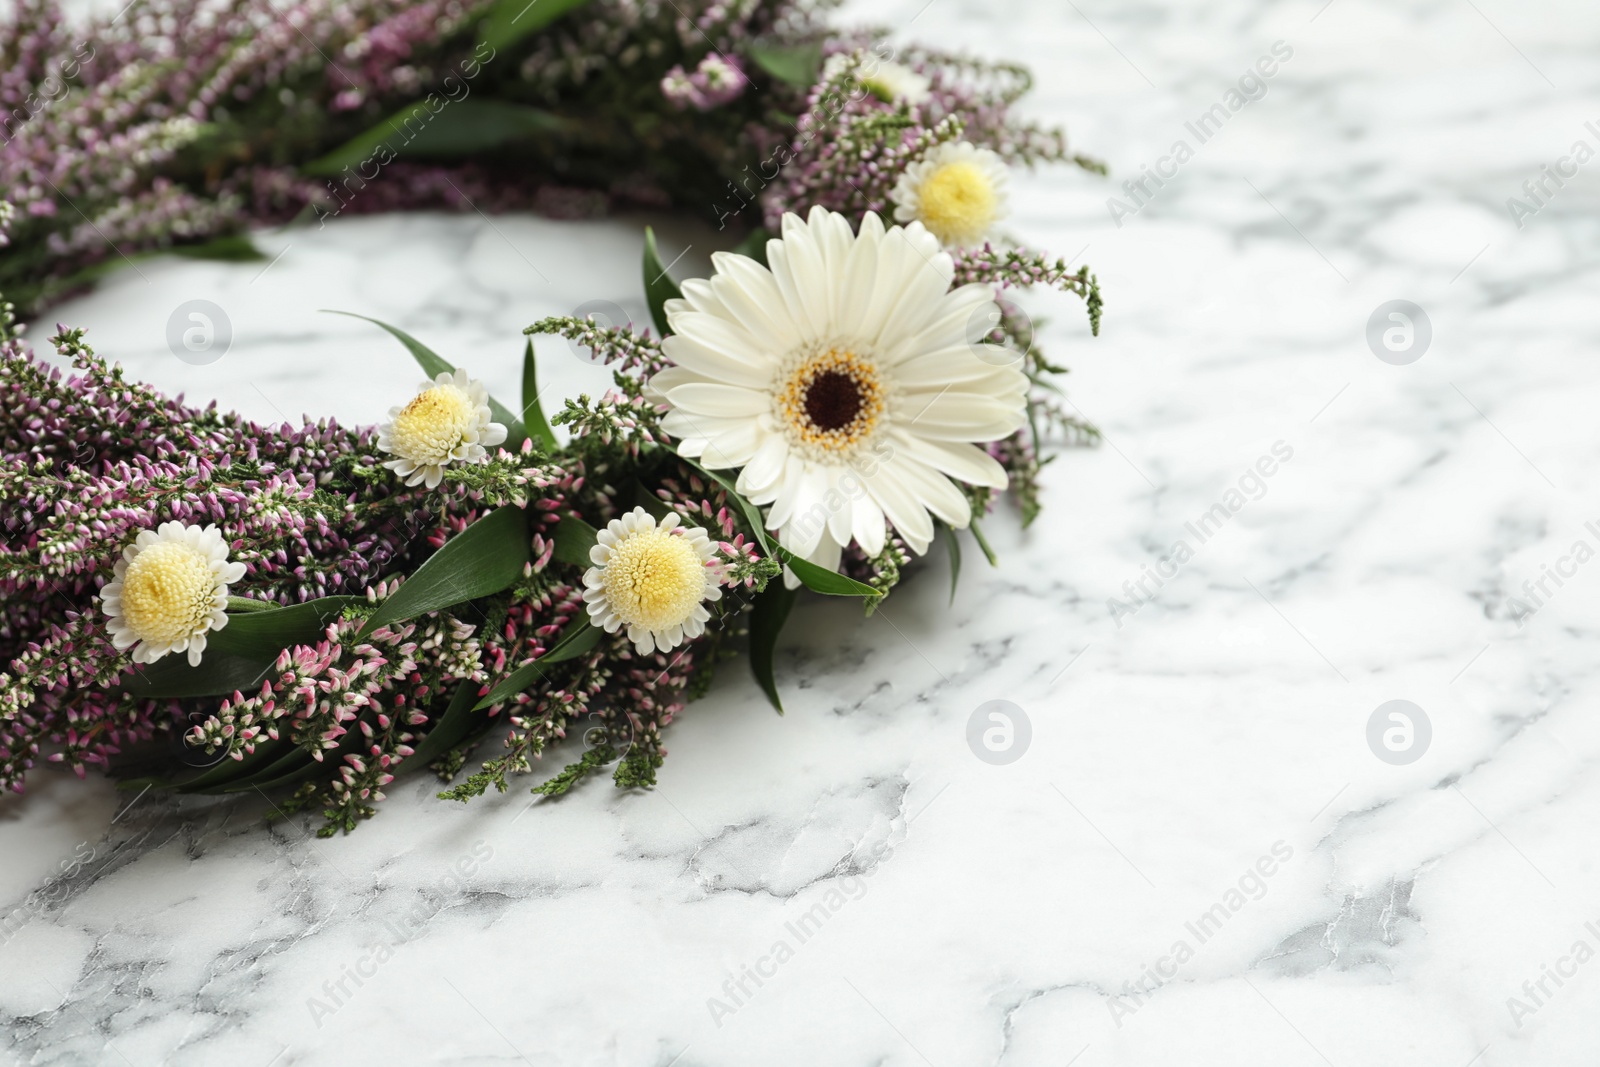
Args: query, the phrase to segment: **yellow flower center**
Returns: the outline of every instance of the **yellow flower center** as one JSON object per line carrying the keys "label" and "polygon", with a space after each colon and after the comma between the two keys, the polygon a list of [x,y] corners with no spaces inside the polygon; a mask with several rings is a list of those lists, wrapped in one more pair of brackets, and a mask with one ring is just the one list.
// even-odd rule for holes
{"label": "yellow flower center", "polygon": [[394,453],[415,463],[429,465],[446,463],[476,420],[476,408],[468,394],[455,385],[446,384],[433,386],[419,394],[393,419],[389,434]]}
{"label": "yellow flower center", "polygon": [[989,176],[977,165],[965,160],[949,163],[939,168],[924,181],[918,191],[920,221],[945,244],[958,243],[978,239],[986,233],[996,219],[997,197]]}
{"label": "yellow flower center", "polygon": [[789,373],[776,398],[778,413],[797,446],[819,458],[838,455],[852,450],[874,430],[886,408],[886,391],[875,364],[848,349],[831,348],[803,358]]}
{"label": "yellow flower center", "polygon": [[609,607],[625,624],[643,626],[652,631],[660,631],[685,622],[704,597],[707,579],[706,570],[697,551],[685,537],[657,528],[636,532],[620,539],[611,550],[601,578]]}
{"label": "yellow flower center", "polygon": [[130,563],[124,576],[121,601],[123,618],[139,640],[158,645],[170,645],[195,635],[214,610],[216,579],[205,555],[182,542],[162,542],[141,550]]}

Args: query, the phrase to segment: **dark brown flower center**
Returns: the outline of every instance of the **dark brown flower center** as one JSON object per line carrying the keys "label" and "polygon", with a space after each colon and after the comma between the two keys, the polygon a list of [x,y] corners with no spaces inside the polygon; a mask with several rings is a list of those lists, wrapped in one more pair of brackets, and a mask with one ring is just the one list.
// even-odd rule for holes
{"label": "dark brown flower center", "polygon": [[860,414],[864,403],[860,382],[852,375],[841,370],[824,370],[812,378],[804,396],[803,406],[807,416],[816,428],[825,432],[843,429],[851,425]]}
{"label": "dark brown flower center", "polygon": [[813,459],[836,457],[855,448],[876,431],[886,411],[888,399],[884,382],[873,361],[842,347],[833,347],[803,356],[798,363],[786,371],[775,398],[777,413],[786,425],[794,443]]}

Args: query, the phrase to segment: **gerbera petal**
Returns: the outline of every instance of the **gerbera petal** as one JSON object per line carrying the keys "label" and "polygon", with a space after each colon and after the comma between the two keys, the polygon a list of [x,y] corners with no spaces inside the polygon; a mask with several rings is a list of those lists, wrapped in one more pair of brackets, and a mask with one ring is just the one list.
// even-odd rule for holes
{"label": "gerbera petal", "polygon": [[953,528],[964,528],[969,524],[971,516],[970,503],[958,488],[944,475],[908,456],[898,454],[889,464],[892,476],[911,489],[927,510]]}
{"label": "gerbera petal", "polygon": [[768,434],[760,443],[755,453],[744,467],[738,480],[738,489],[747,495],[760,493],[781,476],[790,451],[788,443],[780,434]]}
{"label": "gerbera petal", "polygon": [[783,473],[775,483],[775,494],[772,499],[768,519],[769,528],[781,530],[796,512],[804,481],[804,463],[791,453],[785,456]]}
{"label": "gerbera petal", "polygon": [[883,349],[882,358],[891,365],[934,351],[955,347],[969,348],[999,320],[999,310],[994,301],[992,289],[984,285],[970,284],[945,293],[932,312]]}
{"label": "gerbera petal", "polygon": [[709,383],[689,383],[675,387],[666,393],[667,398],[674,406],[694,415],[733,417],[757,416],[770,410],[771,402],[767,393],[750,388],[713,382]]}
{"label": "gerbera petal", "polygon": [[737,322],[752,336],[766,340],[774,351],[787,351],[799,343],[800,338],[781,292],[770,270],[749,257],[719,251],[711,257],[718,273],[710,282],[714,292]]}
{"label": "gerbera petal", "polygon": [[748,463],[761,443],[763,436],[755,422],[745,422],[718,435],[709,441],[701,456],[703,464],[714,469],[740,467]]}
{"label": "gerbera petal", "polygon": [[775,360],[741,325],[696,312],[677,317],[679,332],[662,341],[663,352],[676,366],[685,367],[713,380],[755,388],[767,388],[777,364]]}
{"label": "gerbera petal", "polygon": [[827,281],[821,251],[805,224],[796,215],[784,215],[782,242],[769,252],[769,268],[799,333],[802,342],[824,340],[831,324]]}
{"label": "gerbera petal", "polygon": [[883,510],[868,492],[862,492],[851,501],[851,532],[864,553],[870,557],[875,556],[882,552],[886,541],[886,528]]}
{"label": "gerbera petal", "polygon": [[907,455],[945,474],[969,484],[1004,490],[1008,484],[1008,476],[1004,468],[987,452],[973,444],[916,437],[912,434],[898,432],[893,435],[897,447],[903,449]]}
{"label": "gerbera petal", "polygon": [[881,508],[886,518],[914,552],[920,554],[925,553],[934,535],[933,523],[926,509],[916,498],[908,486],[896,477],[896,468],[886,461],[866,479],[868,491]]}
{"label": "gerbera petal", "polygon": [[929,398],[919,395],[905,397],[898,404],[896,424],[911,429],[920,436],[946,440],[975,441],[996,440],[1013,434],[1027,419],[1020,406],[989,396],[957,391],[953,389]]}
{"label": "gerbera petal", "polygon": [[654,374],[649,380],[649,385],[664,397],[667,391],[677,386],[694,382],[704,382],[711,380],[698,372],[682,366],[669,366]]}

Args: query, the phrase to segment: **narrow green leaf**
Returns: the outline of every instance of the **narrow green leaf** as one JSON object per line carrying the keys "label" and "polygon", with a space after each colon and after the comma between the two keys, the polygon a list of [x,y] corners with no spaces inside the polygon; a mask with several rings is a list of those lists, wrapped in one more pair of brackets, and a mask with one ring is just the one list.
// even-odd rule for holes
{"label": "narrow green leaf", "polygon": [[631,487],[632,507],[642,507],[659,521],[663,519],[674,510],[661,498],[646,488],[639,478],[635,477],[631,480]]}
{"label": "narrow green leaf", "polygon": [[794,46],[778,47],[751,46],[746,54],[763,70],[774,78],[799,87],[810,88],[819,80],[822,63],[822,48],[819,42]]}
{"label": "narrow green leaf", "polygon": [[297,644],[314,644],[328,626],[348,607],[366,603],[363,597],[337,596],[289,606],[229,614],[227,626],[209,634],[200,666],[191,668],[183,654],[171,654],[124,677],[123,686],[128,692],[145,697],[182,697],[225,696],[237,691],[255,691],[284,649]]}
{"label": "narrow green leaf", "polygon": [[584,615],[574,622],[558,643],[539,658],[506,676],[485,696],[474,705],[473,711],[482,710],[509,699],[545,677],[544,667],[575,658],[592,650],[604,634],[604,631],[591,625],[588,615]]}
{"label": "narrow green leaf", "polygon": [[[432,103],[422,100],[407,106],[302,168],[306,174],[321,177],[338,176],[349,167],[357,180],[372,180],[363,170],[382,166],[395,159],[461,159],[557,132],[565,127],[564,119],[540,108],[487,97],[467,97],[456,101],[442,100],[434,93]],[[541,5],[559,0],[538,0]]]}
{"label": "narrow green leaf", "polygon": [[661,262],[653,229],[646,226],[643,265],[643,276],[647,298],[652,319],[659,334],[664,338],[670,334],[664,307],[666,300],[681,298],[681,289],[668,273],[668,268]]}
{"label": "narrow green leaf", "polygon": [[998,567],[998,558],[986,539],[976,518],[972,518],[970,528],[981,550],[991,566]]}
{"label": "narrow green leaf", "polygon": [[958,584],[961,564],[961,551],[957,532],[949,526],[940,524],[939,528],[945,542],[950,563],[951,573],[951,583],[950,602],[953,604]]}
{"label": "narrow green leaf", "polygon": [[249,612],[275,610],[281,606],[273,602],[257,600],[245,597],[231,596],[227,600],[226,611],[231,612],[244,613]]}
{"label": "narrow green leaf", "polygon": [[795,590],[787,589],[781,579],[773,579],[755,599],[749,624],[750,660],[752,671],[758,683],[775,709],[782,715],[783,709],[774,674],[774,657],[776,643],[797,597]]}
{"label": "narrow green leaf", "polygon": [[597,542],[598,534],[596,529],[580,519],[569,516],[561,520],[555,532],[555,547],[553,558],[558,561],[586,568],[592,565],[589,552]]}
{"label": "narrow green leaf", "polygon": [[[436,378],[441,373],[452,373],[458,369],[406,332],[379,320],[354,313],[328,309],[322,309],[328,313],[344,315],[373,323],[397,338],[410,352],[429,378]],[[508,435],[506,447],[513,450],[519,448],[526,435],[522,421],[511,411],[490,396],[489,404],[494,420],[507,428]]]}
{"label": "narrow green leaf", "polygon": [[584,5],[589,0],[499,0],[479,25],[478,41],[496,50],[514,45],[531,34],[547,26],[566,13]]}
{"label": "narrow green leaf", "polygon": [[522,409],[521,414],[526,434],[542,447],[547,454],[555,452],[558,446],[555,436],[541,405],[537,379],[535,350],[530,336],[526,342],[522,384]]}
{"label": "narrow green leaf", "polygon": [[446,709],[432,728],[414,748],[413,756],[407,758],[416,766],[424,767],[443,756],[452,749],[458,747],[483,720],[475,715],[479,686],[469,680],[459,683]]}
{"label": "narrow green leaf", "polygon": [[[199,793],[219,791],[231,784],[277,762],[286,751],[295,747],[285,738],[274,741],[263,737],[253,753],[245,754],[238,760],[226,757],[216,764],[187,779],[174,779],[164,784],[178,793]],[[199,755],[205,755],[200,750],[196,750]]]}
{"label": "narrow green leaf", "polygon": [[732,250],[736,254],[743,255],[755,260],[765,266],[767,265],[767,243],[773,237],[766,229],[758,227],[754,230],[737,246]]}
{"label": "narrow green leaf", "polygon": [[[203,787],[198,783],[188,783],[189,791],[236,792],[275,785],[303,772],[310,766],[318,765],[312,754],[303,748],[290,742],[287,748],[278,748],[279,754],[267,763],[219,785]],[[288,739],[280,737],[280,744]]]}
{"label": "narrow green leaf", "polygon": [[874,602],[882,598],[880,591],[868,585],[800,558],[774,542],[772,549],[779,560],[791,569],[805,586],[815,592],[837,596],[865,597]]}
{"label": "narrow green leaf", "polygon": [[95,283],[119,270],[166,255],[170,255],[193,259],[232,262],[245,262],[262,260],[268,258],[243,235],[230,235],[195,244],[180,244],[161,249],[130,253],[102,261],[73,272],[65,278],[50,285],[50,292],[65,293]]}
{"label": "narrow green leaf", "polygon": [[247,262],[264,260],[268,258],[245,234],[232,234],[195,244],[179,244],[164,250],[165,254],[199,260],[229,262]]}
{"label": "narrow green leaf", "polygon": [[358,634],[358,639],[383,625],[399,623],[430,612],[441,610],[506,589],[520,577],[531,552],[524,512],[516,506],[505,506],[477,520],[427,559],[390,597],[383,601]]}
{"label": "narrow green leaf", "polygon": [[357,724],[351,724],[336,748],[322,750],[322,761],[316,760],[312,753],[303,748],[298,748],[269,766],[244,778],[235,780],[220,788],[190,791],[218,792],[225,793],[258,790],[264,795],[273,790],[279,790],[307,779],[320,770],[336,768],[343,763],[344,756],[356,751],[365,737]]}

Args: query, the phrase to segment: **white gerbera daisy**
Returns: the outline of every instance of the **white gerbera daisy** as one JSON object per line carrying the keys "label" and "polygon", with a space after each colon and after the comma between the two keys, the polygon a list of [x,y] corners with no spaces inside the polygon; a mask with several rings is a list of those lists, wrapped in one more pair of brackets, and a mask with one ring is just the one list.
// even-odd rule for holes
{"label": "white gerbera daisy", "polygon": [[890,196],[896,206],[894,219],[901,222],[921,221],[946,247],[964,247],[980,243],[1008,213],[1008,171],[995,152],[964,141],[938,145],[903,172]]}
{"label": "white gerbera daisy", "polygon": [[382,464],[404,478],[409,486],[425,483],[429,490],[440,485],[445,467],[452,462],[477,463],[485,458],[487,449],[506,441],[508,428],[493,421],[486,388],[459,368],[453,373],[441,372],[435,379],[421,383],[419,394],[407,404],[390,409],[388,422],[379,427],[377,444],[380,449],[398,457]]}
{"label": "white gerbera daisy", "polygon": [[141,531],[114,566],[114,579],[101,589],[100,598],[113,644],[120,652],[132,648],[132,659],[139,663],[152,663],[171,652],[186,652],[189,665],[198,666],[207,644],[207,632],[226,627],[229,584],[243,578],[246,567],[241,563],[228,561],[228,546],[215,524],[202,527],[169,520],[154,531]]}
{"label": "white gerbera daisy", "polygon": [[641,656],[657,649],[668,651],[703,633],[710,615],[703,602],[720,600],[722,596],[717,568],[709,564],[718,549],[702,528],[681,526],[677,513],[667,515],[659,524],[647,510],[638,507],[598,532],[598,542],[590,551],[592,566],[584,574],[586,608],[594,623],[612,634],[623,628]]}
{"label": "white gerbera daisy", "polygon": [[929,79],[906,65],[882,58],[873,53],[860,51],[853,53],[840,53],[830,56],[823,70],[823,81],[837,77],[851,62],[857,62],[856,77],[862,87],[886,103],[906,102],[912,105],[919,105],[929,101],[931,84]]}
{"label": "white gerbera daisy", "polygon": [[1004,489],[1007,473],[985,450],[972,444],[1006,437],[1023,425],[1026,376],[1000,358],[998,346],[968,341],[972,322],[993,320],[993,291],[977,283],[952,290],[953,260],[921,224],[887,228],[876,214],[868,213],[856,235],[843,216],[815,206],[807,219],[784,215],[781,240],[768,242],[769,269],[746,257],[717,252],[713,278],[684,282],[682,299],[665,304],[673,334],[662,343],[673,366],[652,377],[651,384],[670,408],[662,427],[678,440],[679,453],[714,469],[741,468],[736,487],[756,504],[771,504],[768,522],[789,550],[830,570],[838,568],[842,547],[854,539],[869,556],[883,551],[887,521],[915,552],[924,553],[935,535],[932,515],[959,529],[971,521],[968,500],[950,479]]}

